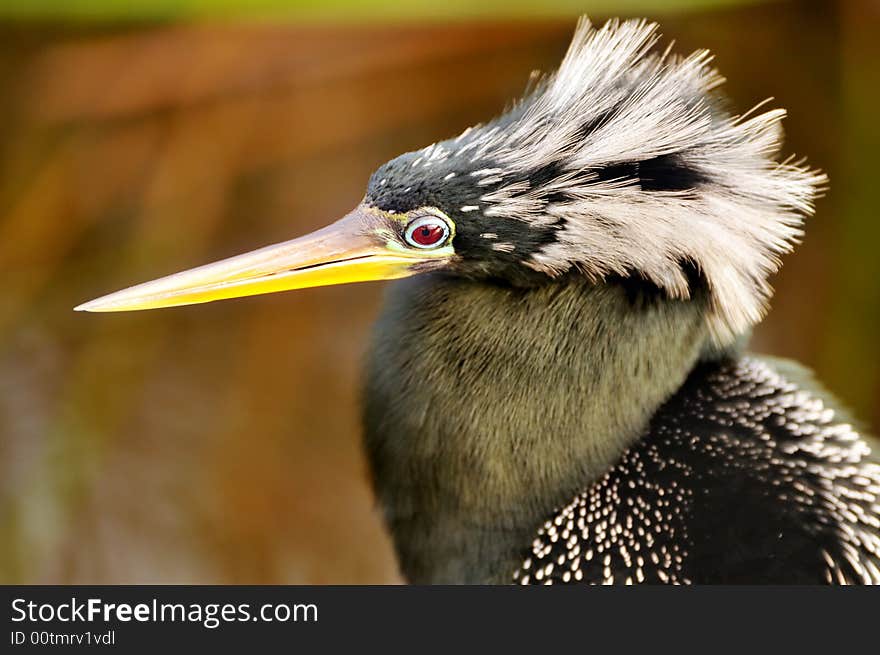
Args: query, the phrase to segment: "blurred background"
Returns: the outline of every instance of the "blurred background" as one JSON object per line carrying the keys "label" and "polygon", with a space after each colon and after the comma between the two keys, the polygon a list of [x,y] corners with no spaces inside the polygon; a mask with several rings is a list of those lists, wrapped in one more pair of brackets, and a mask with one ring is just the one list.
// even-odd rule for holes
{"label": "blurred background", "polygon": [[808,225],[807,237],[776,278],[773,311],[755,333],[753,348],[804,362],[875,431],[880,424],[880,219],[880,138],[876,116],[880,93],[880,2],[873,0],[770,2],[723,0],[533,0],[469,2],[221,0],[0,0],[0,583],[378,583],[398,581],[391,549],[372,501],[359,441],[358,376],[368,332],[381,300],[381,283],[302,291],[157,312],[93,315],[74,313],[71,307],[112,290],[307,232],[344,214],[360,200],[370,171],[395,155],[447,137],[498,112],[524,89],[530,70],[556,68],[578,16],[648,15],[684,53],[703,46],[713,50],[736,108],[743,111],[769,95],[789,111],[785,152],[804,155],[831,175],[831,190]]}

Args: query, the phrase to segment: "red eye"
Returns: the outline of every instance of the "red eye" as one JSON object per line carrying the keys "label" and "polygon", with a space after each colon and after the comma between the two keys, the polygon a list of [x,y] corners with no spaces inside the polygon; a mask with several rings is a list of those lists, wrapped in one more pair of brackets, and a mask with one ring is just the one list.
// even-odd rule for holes
{"label": "red eye", "polygon": [[411,222],[407,227],[405,233],[405,238],[409,245],[419,248],[430,248],[437,247],[444,243],[448,237],[450,231],[447,223],[438,217],[430,216],[417,219]]}
{"label": "red eye", "polygon": [[412,239],[417,243],[424,246],[433,245],[441,240],[444,235],[444,230],[438,225],[429,225],[425,224],[418,227],[412,232]]}

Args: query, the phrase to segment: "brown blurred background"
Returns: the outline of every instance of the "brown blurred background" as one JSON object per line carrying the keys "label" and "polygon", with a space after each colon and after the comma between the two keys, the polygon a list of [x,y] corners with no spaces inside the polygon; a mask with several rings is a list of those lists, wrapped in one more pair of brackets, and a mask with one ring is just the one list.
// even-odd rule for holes
{"label": "brown blurred background", "polygon": [[[394,155],[445,138],[498,112],[524,88],[530,70],[555,68],[582,10],[599,20],[609,16],[608,5],[584,1],[530,19],[527,14],[396,21],[387,12],[375,19],[296,20],[296,13],[257,21],[166,16],[36,16],[0,11],[0,138],[0,583],[378,583],[398,580],[391,550],[372,502],[359,446],[358,375],[368,330],[381,300],[381,283],[317,289],[158,312],[94,315],[73,313],[72,306],[111,290],[309,231],[340,216],[360,200],[370,171]],[[756,332],[754,349],[803,361],[875,430],[880,423],[880,263],[877,258],[880,150],[876,113],[880,97],[880,3],[873,0],[748,3],[679,2],[667,7],[657,1],[624,3],[627,14],[654,17],[682,52],[706,46],[715,52],[735,106],[742,111],[769,95],[789,111],[785,152],[804,155],[831,175],[831,190],[808,225],[807,238],[774,281],[777,291],[772,312]]]}

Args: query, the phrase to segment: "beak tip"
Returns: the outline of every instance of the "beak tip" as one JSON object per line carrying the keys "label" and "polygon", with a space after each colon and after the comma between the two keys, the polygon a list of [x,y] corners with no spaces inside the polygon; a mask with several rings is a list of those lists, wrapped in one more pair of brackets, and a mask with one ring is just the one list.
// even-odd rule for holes
{"label": "beak tip", "polygon": [[80,312],[95,312],[100,311],[100,306],[98,301],[95,300],[86,302],[74,307],[73,311]]}

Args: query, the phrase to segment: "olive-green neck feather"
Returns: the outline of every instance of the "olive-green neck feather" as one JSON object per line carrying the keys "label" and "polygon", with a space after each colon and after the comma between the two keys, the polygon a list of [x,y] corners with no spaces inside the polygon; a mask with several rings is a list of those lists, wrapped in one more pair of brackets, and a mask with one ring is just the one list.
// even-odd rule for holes
{"label": "olive-green neck feather", "polygon": [[553,508],[601,476],[643,431],[654,411],[678,389],[708,343],[704,301],[633,297],[620,285],[592,285],[578,277],[526,291],[432,274],[394,284],[377,328],[368,364],[365,404],[366,444],[377,494],[393,536],[404,576],[414,583],[508,582],[533,534]]}

